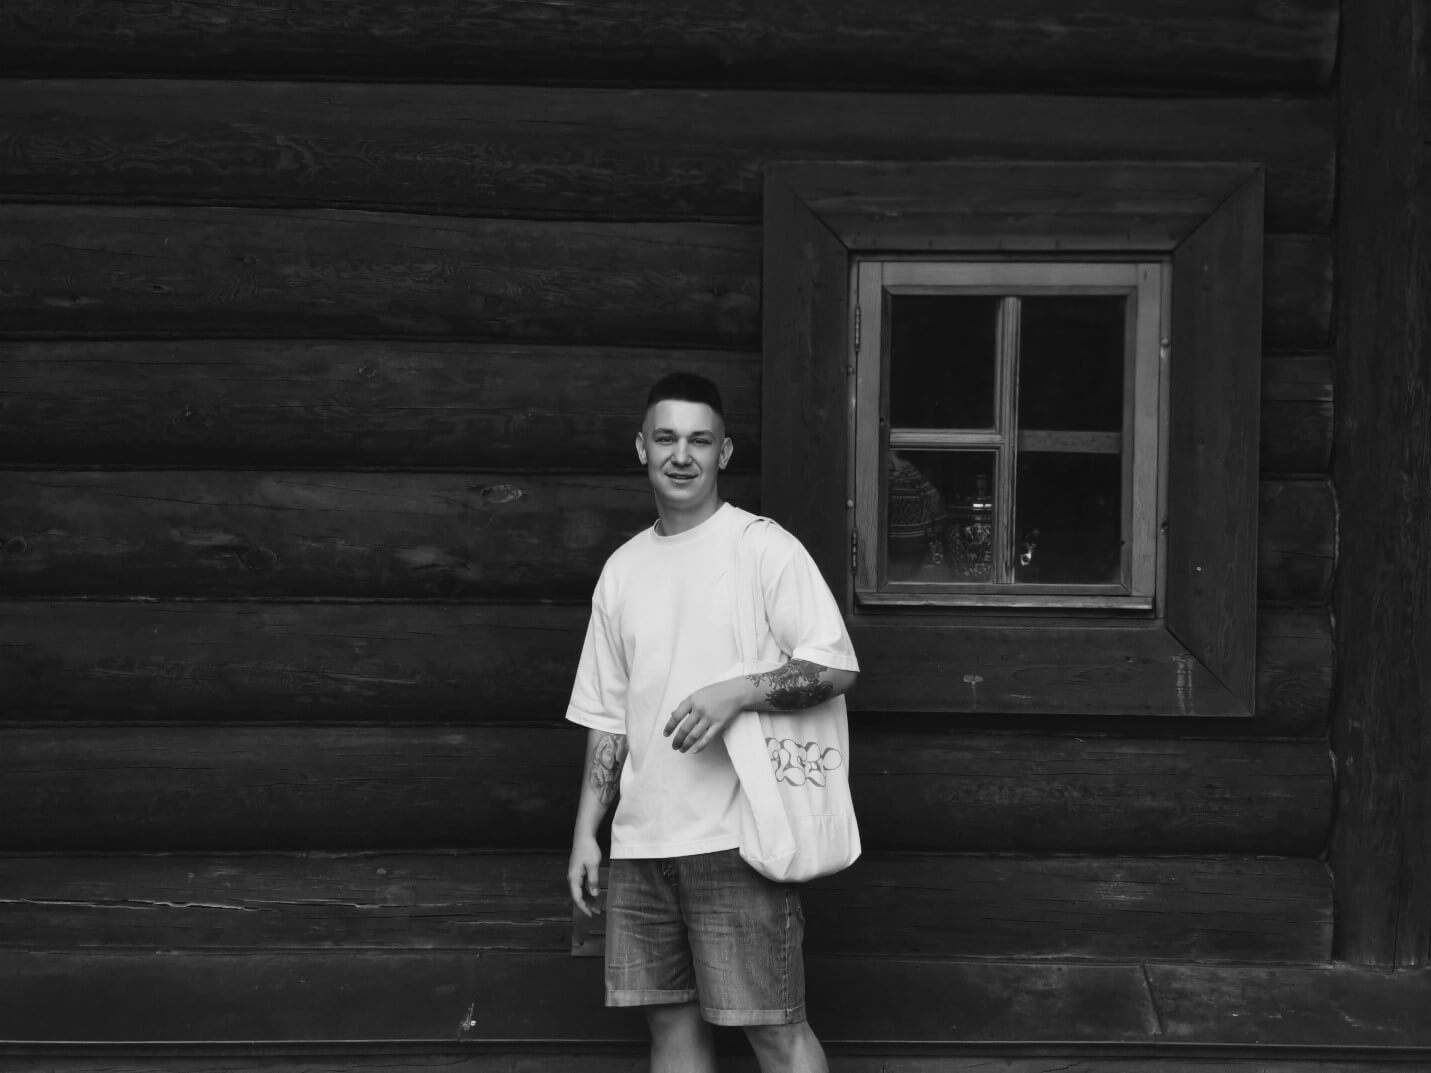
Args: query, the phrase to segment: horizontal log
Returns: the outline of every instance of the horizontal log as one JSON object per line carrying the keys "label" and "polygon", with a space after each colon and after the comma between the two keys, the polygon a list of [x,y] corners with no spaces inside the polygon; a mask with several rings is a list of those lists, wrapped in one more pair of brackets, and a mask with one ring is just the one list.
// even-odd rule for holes
{"label": "horizontal log", "polygon": [[[1323,743],[1149,741],[1117,738],[993,738],[891,731],[877,736],[856,719],[852,784],[861,824],[872,848],[920,851],[1039,851],[1103,853],[1214,852],[1312,856],[1323,850],[1330,819],[1329,763]],[[972,823],[987,777],[1000,782],[988,800],[999,819]]]}
{"label": "horizontal log", "polygon": [[1260,487],[1258,543],[1258,592],[1260,600],[1275,602],[1325,604],[1330,597],[1336,550],[1336,500],[1330,481],[1263,481]]}
{"label": "horizontal log", "polygon": [[[295,597],[588,599],[607,555],[655,518],[651,490],[632,453],[627,476],[185,471],[0,472],[0,589],[19,596],[146,595],[161,597]],[[1335,528],[1333,493],[1325,481],[1264,482],[1261,495],[1259,589],[1263,600],[1324,603],[1330,588]],[[760,489],[753,477],[734,475],[722,480],[723,495],[742,507],[759,510]]]}
{"label": "horizontal log", "polygon": [[728,431],[736,444],[732,473],[758,470],[760,356],[753,352],[430,342],[207,340],[109,342],[109,341],[0,343],[0,394],[6,419],[0,423],[0,458],[5,464],[162,465],[294,468],[439,468],[618,472],[634,464],[632,441],[650,384],[673,368],[712,377],[721,388]]}
{"label": "horizontal log", "polygon": [[292,82],[68,81],[12,80],[0,105],[0,195],[9,200],[329,207],[487,216],[740,220],[760,219],[762,166],[770,160],[1255,160],[1267,166],[1267,227],[1273,231],[1320,233],[1331,229],[1335,153],[1333,105],[1329,97],[1174,98],[816,93],[770,91],[344,84],[314,87]]}
{"label": "horizontal log", "polygon": [[[1357,973],[1340,968],[1250,967],[1230,974],[1194,965],[1148,965],[1149,984],[1156,997],[1166,1039],[1171,1043],[1201,1040],[1216,1031],[1227,1044],[1280,1044],[1293,1046],[1318,1043],[1395,1048],[1427,1047],[1431,1042],[1431,1022],[1425,1015],[1431,1007],[1431,970]],[[1227,1018],[1229,1010],[1243,1011],[1239,1018]]]}
{"label": "horizontal log", "polygon": [[1325,474],[1329,472],[1333,439],[1333,356],[1324,354],[1265,355],[1263,359],[1260,464],[1263,474]]}
{"label": "horizontal log", "polygon": [[[573,1041],[563,1044],[496,1043],[480,1045],[448,1043],[308,1045],[300,1049],[288,1044],[130,1046],[69,1044],[0,1046],[0,1055],[9,1056],[14,1073],[328,1073],[337,1065],[353,1073],[563,1073],[579,1066],[584,1073],[644,1073],[650,1061],[643,1042],[611,1043]],[[1149,1045],[1157,1054],[1123,1043],[1099,1045],[1083,1043],[1064,1048],[1041,1044],[993,1043],[983,1047],[960,1042],[927,1041],[916,1045],[824,1042],[830,1073],[991,1073],[1156,1073],[1408,1073],[1405,1057],[1352,1057],[1342,1046],[1300,1049],[1297,1057],[1270,1057],[1266,1047],[1219,1047],[1219,1057],[1168,1056],[1167,1046]],[[716,1050],[721,1069],[734,1073],[758,1073],[758,1064],[739,1036],[717,1033]]]}
{"label": "horizontal log", "polygon": [[[7,420],[0,424],[0,460],[11,465],[165,465],[286,468],[390,468],[419,467],[610,472],[630,464],[632,427],[649,384],[671,368],[689,369],[714,378],[722,389],[728,428],[736,443],[733,471],[758,470],[761,360],[758,352],[385,341],[164,340],[92,341],[0,343],[0,392]],[[1264,355],[1260,463],[1264,476],[1327,473],[1332,433],[1331,355]]]}
{"label": "horizontal log", "polygon": [[759,234],[755,227],[700,223],[588,223],[575,221],[481,220],[351,212],[0,205],[0,313],[9,334],[39,336],[345,336],[452,337],[617,344],[751,346],[758,336]]}
{"label": "horizontal log", "polygon": [[[609,1043],[576,1040],[563,1043],[407,1043],[306,1045],[276,1044],[104,1045],[100,1044],[0,1045],[14,1073],[329,1073],[337,1066],[352,1073],[565,1073],[578,1067],[585,1073],[644,1073],[649,1063],[647,1046],[643,1042]],[[1266,1047],[1218,1047],[1218,1057],[1170,1056],[1166,1045],[1092,1044],[1085,1042],[1062,1048],[1044,1044],[993,1043],[983,1046],[956,1041],[915,1043],[824,1042],[830,1073],[1046,1073],[1408,1073],[1407,1052],[1386,1052],[1384,1057],[1351,1056],[1345,1046],[1299,1049],[1297,1057],[1271,1057]],[[716,1033],[716,1050],[721,1069],[734,1073],[759,1073],[756,1061],[739,1034]]]}
{"label": "horizontal log", "polygon": [[[0,856],[0,946],[37,949],[275,950],[280,949],[421,949],[563,951],[570,947],[573,915],[564,880],[566,857],[561,853],[495,854],[446,851],[418,854]],[[1331,956],[1330,875],[1320,862],[1282,858],[1117,858],[870,855],[846,872],[808,885],[803,892],[807,951],[852,954],[1319,962]]]}
{"label": "horizontal log", "polygon": [[[457,723],[549,719],[564,711],[588,613],[580,606],[356,603],[325,604],[0,601],[0,673],[8,719],[98,721],[443,721]],[[1322,734],[1331,696],[1331,638],[1326,613],[1270,612],[1259,617],[1257,713],[1250,730],[1270,735]],[[979,657],[978,631],[964,631],[955,661],[906,638],[889,649],[861,646],[864,674],[850,704],[868,711],[890,710],[904,679],[917,672],[943,695],[968,687],[961,678],[975,664],[988,679],[1000,667]],[[1013,667],[1007,691],[1018,694],[1018,674],[1039,673],[1080,689],[1087,707],[1072,713],[1091,718],[1107,711],[1111,695],[1138,688],[1129,667],[1105,652],[1064,668]]]}
{"label": "horizontal log", "polygon": [[[573,726],[502,725],[471,729],[453,727],[151,726],[96,727],[72,725],[0,728],[0,848],[14,851],[562,848],[568,845],[580,779],[582,733]],[[1331,771],[1323,743],[1078,738],[891,731],[855,719],[852,784],[868,850],[1096,853],[1251,853],[1311,857],[1323,848],[1332,805]]]}
{"label": "horizontal log", "polygon": [[[0,532],[0,587],[10,594],[105,594],[408,598],[511,598],[588,601],[604,562],[616,548],[656,519],[651,488],[632,451],[627,477],[412,474],[172,472],[168,471],[0,473],[0,513],[12,528]],[[722,492],[732,503],[758,510],[759,486],[750,475],[722,479]]]}
{"label": "horizontal log", "polygon": [[0,601],[0,682],[4,682],[7,718],[26,719],[485,721],[491,719],[550,719],[564,712],[588,617],[586,608],[537,605],[371,604],[43,603]]}
{"label": "horizontal log", "polygon": [[1089,0],[1075,14],[1053,0],[983,0],[950,6],[910,0],[875,7],[853,0],[825,4],[817,21],[804,12],[747,0],[712,9],[689,0],[566,3],[559,12],[486,0],[440,0],[402,13],[377,0],[359,0],[337,7],[230,0],[221,19],[195,0],[146,9],[114,8],[100,0],[21,0],[8,4],[0,21],[0,65],[16,74],[51,73],[269,76],[587,83],[592,82],[848,86],[1041,87],[1079,91],[1256,89],[1260,92],[1317,90],[1329,85],[1336,49],[1338,6],[1331,0],[1296,0],[1270,8],[1227,0],[1164,0],[1154,12],[1131,0]]}
{"label": "horizontal log", "polygon": [[[603,1008],[600,961],[555,954],[370,953],[334,952],[164,955],[0,951],[0,1037],[15,1040],[98,1041],[317,1040],[543,1040],[643,1041],[647,1031],[638,1011]],[[825,957],[816,956],[807,963],[812,1024],[826,1040],[1000,1038],[1150,1041],[1158,1023],[1137,965],[1074,965]],[[64,1017],[85,995],[95,1006],[92,1017]]]}
{"label": "horizontal log", "polygon": [[[760,229],[755,226],[697,223],[592,223],[571,221],[477,220],[329,210],[289,211],[30,205],[0,205],[0,311],[8,338],[98,336],[269,336],[332,337],[366,335],[751,348],[759,341]],[[1331,242],[1323,236],[1273,235],[1266,242],[1263,342],[1271,349],[1323,348],[1328,341],[1332,286]]]}
{"label": "horizontal log", "polygon": [[[1431,972],[1377,973],[1340,967],[1200,967],[829,956],[813,955],[807,965],[811,1026],[829,1044],[992,1044],[979,1063],[916,1068],[1108,1072],[1085,1049],[1119,1044],[1121,1055],[1138,1054],[1137,1073],[1167,1073],[1195,1055],[1225,1061],[1230,1055],[1193,1049],[1223,1047],[1273,1063],[1211,1068],[1272,1070],[1291,1047],[1303,1061],[1323,1055],[1337,1073],[1356,1068],[1356,1057],[1385,1047],[1409,1069],[1418,1068],[1431,1048],[1431,1031],[1422,1015],[1431,995]],[[645,1026],[638,1012],[603,1009],[599,962],[560,955],[427,953],[175,954],[26,953],[0,952],[0,1035],[16,1040],[155,1041],[462,1041],[477,1055],[482,1042],[645,1042]],[[1006,1053],[1021,1044],[1061,1063],[1030,1067]],[[898,1057],[890,1069],[908,1069]]]}

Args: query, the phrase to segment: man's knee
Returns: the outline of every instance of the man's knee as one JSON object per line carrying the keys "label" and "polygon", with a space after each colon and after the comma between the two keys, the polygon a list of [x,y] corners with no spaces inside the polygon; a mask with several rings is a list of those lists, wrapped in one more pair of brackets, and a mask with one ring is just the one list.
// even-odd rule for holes
{"label": "man's knee", "polygon": [[666,1038],[684,1036],[702,1036],[710,1031],[700,1012],[699,1007],[695,1002],[687,1003],[653,1005],[643,1007],[649,1028],[654,1038]]}
{"label": "man's knee", "polygon": [[807,1022],[802,1021],[797,1023],[777,1025],[755,1025],[745,1026],[746,1035],[756,1053],[780,1059],[820,1052],[820,1046]]}

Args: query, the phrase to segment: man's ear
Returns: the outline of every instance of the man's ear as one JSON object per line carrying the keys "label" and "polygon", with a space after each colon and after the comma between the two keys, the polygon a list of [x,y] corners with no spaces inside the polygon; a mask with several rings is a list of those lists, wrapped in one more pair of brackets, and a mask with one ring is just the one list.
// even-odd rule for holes
{"label": "man's ear", "polygon": [[725,437],[722,443],[718,460],[719,469],[725,469],[733,453],[733,442],[729,437]]}
{"label": "man's ear", "polygon": [[643,432],[638,431],[635,438],[635,446],[638,459],[643,467],[647,462],[647,454]]}

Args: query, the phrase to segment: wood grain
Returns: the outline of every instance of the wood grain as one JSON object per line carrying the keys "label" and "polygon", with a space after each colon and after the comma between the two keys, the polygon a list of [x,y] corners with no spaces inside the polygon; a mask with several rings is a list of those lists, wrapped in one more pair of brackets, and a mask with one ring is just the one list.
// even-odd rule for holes
{"label": "wood grain", "polygon": [[762,396],[762,443],[766,449],[761,473],[763,511],[801,538],[842,608],[850,606],[849,518],[834,505],[849,494],[850,386],[847,371],[853,332],[849,310],[849,252],[772,168],[767,175],[764,195],[762,341],[763,365]]}
{"label": "wood grain", "polygon": [[1247,180],[1173,256],[1171,395],[1167,425],[1166,615],[1169,631],[1235,695],[1250,702],[1254,694],[1257,582],[1257,400],[1260,377],[1256,364],[1265,336],[1276,336],[1258,289],[1278,271],[1269,260],[1265,274],[1256,270],[1258,251],[1263,247],[1262,176]]}
{"label": "wood grain", "polygon": [[[607,556],[656,520],[650,483],[633,458],[624,477],[491,474],[230,473],[225,471],[25,472],[0,473],[0,512],[13,527],[0,533],[0,587],[10,594],[390,598],[493,598],[588,601]],[[738,506],[759,509],[756,480],[734,474],[721,480],[722,495]]]}
{"label": "wood grain", "polygon": [[[376,336],[752,348],[759,339],[762,234],[758,227],[705,223],[613,223],[442,218],[332,210],[272,211],[250,209],[0,205],[0,311],[5,337]],[[1263,342],[1272,349],[1322,348],[1328,340],[1332,282],[1331,246],[1326,237],[1273,235],[1267,239]]]}
{"label": "wood grain", "polygon": [[[436,851],[427,853],[0,856],[0,946],[15,948],[133,950],[423,949],[561,951],[568,948],[574,917],[565,885],[565,854]],[[1331,876],[1320,862],[1282,858],[1154,858],[954,856],[869,854],[848,871],[803,888],[807,951],[848,954],[1316,962],[1328,960],[1331,940]]]}
{"label": "wood grain", "polygon": [[[624,541],[653,522],[655,514],[649,483],[632,459],[627,476],[199,471],[0,471],[0,589],[13,595],[58,596],[441,598],[587,600],[605,559]],[[1324,603],[1330,588],[1335,534],[1335,505],[1327,482],[1281,481],[1262,484],[1258,590],[1265,601]],[[758,512],[760,492],[753,477],[736,474],[721,479],[722,495],[737,505]]]}
{"label": "wood grain", "polygon": [[1258,596],[1261,601],[1294,604],[1326,604],[1330,597],[1336,556],[1337,520],[1335,493],[1329,481],[1263,481],[1259,490],[1258,530]]}
{"label": "wood grain", "polygon": [[[1415,971],[1395,974],[1351,971],[1343,967],[1251,967],[1231,973],[1190,965],[1148,965],[1149,983],[1156,998],[1168,1042],[1194,1041],[1216,1031],[1226,1043],[1293,1046],[1342,1043],[1370,1047],[1424,1047],[1431,1042],[1431,1027],[1424,1015],[1431,1002],[1431,971]],[[1245,1012],[1235,1019],[1226,1016],[1231,1009]]]}
{"label": "wood grain", "polygon": [[1312,737],[1325,733],[1332,703],[1335,656],[1328,613],[1324,610],[1304,610],[1295,612],[1263,612],[1258,619],[1258,653],[1257,676],[1258,720],[1267,720],[1275,725],[1278,731],[1292,737]]}
{"label": "wood grain", "polygon": [[1335,151],[1334,107],[1330,97],[1055,97],[1012,94],[815,93],[729,89],[715,93],[676,88],[310,84],[274,81],[66,80],[11,80],[0,104],[0,193],[8,200],[351,208],[464,215],[757,221],[761,214],[761,168],[771,160],[1256,160],[1268,170],[1267,224],[1272,231],[1322,233],[1331,229]]}
{"label": "wood grain", "polygon": [[[424,468],[614,472],[625,468],[633,457],[630,441],[647,388],[664,372],[680,367],[709,376],[722,388],[728,429],[736,444],[733,472],[759,471],[761,356],[750,351],[385,341],[227,340],[0,342],[0,393],[6,420],[0,423],[0,457],[7,465],[401,469]],[[1260,465],[1264,477],[1325,475],[1329,470],[1332,433],[1332,360],[1330,354],[1283,355],[1263,355]]]}
{"label": "wood grain", "polygon": [[[43,954],[0,950],[0,1036],[15,1040],[60,1039],[75,1041],[327,1040],[642,1041],[647,1030],[639,1012],[602,1007],[601,962],[558,954],[491,953],[478,957],[455,952],[308,952],[229,955],[210,953],[153,955],[85,953]],[[807,965],[813,1026],[826,1040],[991,1039],[1149,1041],[1157,1030],[1151,1000],[1137,965],[1076,965],[816,956]],[[84,993],[96,1004],[92,1017],[65,1019],[62,1015]]]}
{"label": "wood grain", "polygon": [[[580,781],[582,734],[570,725],[422,726],[263,726],[146,726],[10,726],[0,729],[0,803],[7,818],[0,848],[15,851],[155,850],[566,849]],[[1330,820],[1332,785],[1324,744],[921,733],[886,730],[855,719],[853,786],[867,850],[1130,854],[1223,853],[1310,856],[1322,850]]]}
{"label": "wood grain", "polygon": [[[582,606],[497,604],[130,602],[0,601],[0,681],[5,684],[8,718],[32,721],[364,721],[481,723],[552,718],[564,712],[588,614]],[[1024,679],[1044,680],[1068,699],[1067,716],[1096,721],[1121,703],[1129,715],[1149,714],[1148,686],[1168,690],[1177,668],[1169,661],[1127,662],[1103,631],[1081,631],[1077,648],[1055,644],[1056,663],[1000,662],[1007,650],[990,646],[989,630],[911,630],[854,636],[864,669],[851,708],[871,712],[929,709],[933,697],[944,711],[1030,713]],[[1247,732],[1291,736],[1322,733],[1331,699],[1330,629],[1326,613],[1277,611],[1259,617],[1258,711]],[[985,680],[976,699],[961,676],[977,671]]]}
{"label": "wood grain", "polygon": [[1339,297],[1337,390],[1338,414],[1334,477],[1340,500],[1340,559],[1335,597],[1338,687],[1332,738],[1339,772],[1339,822],[1332,853],[1337,870],[1338,955],[1355,963],[1389,966],[1431,966],[1431,719],[1426,718],[1431,679],[1431,549],[1424,536],[1431,528],[1431,316],[1425,298],[1431,274],[1431,226],[1424,212],[1431,194],[1431,61],[1425,5],[1401,0],[1359,10],[1347,23],[1342,101],[1343,182],[1336,254],[1348,273]]}
{"label": "wood grain", "polygon": [[485,0],[440,0],[401,12],[378,0],[359,0],[339,6],[230,0],[219,19],[199,0],[133,9],[93,0],[18,0],[7,5],[0,27],[0,62],[15,73],[214,75],[463,81],[673,83],[706,85],[1012,87],[1033,86],[1080,91],[1140,90],[1288,92],[1324,89],[1330,80],[1336,48],[1337,6],[1330,0],[1294,0],[1268,8],[1229,0],[1166,0],[1153,12],[1132,0],[1091,0],[1074,13],[1052,0],[982,0],[955,6],[904,0],[873,6],[853,0],[824,3],[817,19],[806,10],[739,0],[716,9],[687,0],[570,3],[557,10]]}
{"label": "wood grain", "polygon": [[290,211],[0,205],[0,313],[8,333],[47,336],[363,336],[510,339],[611,344],[752,346],[757,335],[759,236],[755,228],[705,223],[613,223],[478,220],[322,210]]}
{"label": "wood grain", "polygon": [[906,162],[811,163],[782,166],[779,173],[810,209],[851,250],[1010,254],[1032,256],[1049,251],[1089,253],[1090,259],[1138,250],[1167,252],[1177,247],[1256,170],[1254,164],[1098,161],[959,161],[912,165]]}
{"label": "wood grain", "polygon": [[[1120,1067],[1164,1073],[1199,1068],[1191,1058],[1245,1055],[1258,1064],[1210,1068],[1288,1070],[1286,1048],[1305,1061],[1321,1056],[1339,1073],[1384,1047],[1408,1069],[1423,1061],[1431,1043],[1421,1012],[1431,995],[1431,980],[1425,972],[1388,974],[1322,967],[1213,967],[814,956],[808,966],[811,1025],[831,1044],[974,1044],[986,1049],[978,1065],[940,1066],[964,1070],[1106,1070],[1096,1063],[1098,1051],[1160,1064]],[[32,954],[0,952],[0,1033],[13,1039],[64,1039],[74,1041],[427,1041],[434,1043],[605,1042],[640,1043],[646,1031],[638,1013],[602,1008],[599,962],[560,955],[367,953],[108,955],[94,953]],[[94,1002],[90,1017],[64,1016],[86,995]],[[1028,1065],[1034,1046],[1060,1064]],[[375,997],[370,1009],[351,1001],[356,994]],[[1008,1055],[1009,1043],[1023,1044],[1023,1054]]]}
{"label": "wood grain", "polygon": [[736,443],[732,473],[756,472],[759,461],[760,357],[749,351],[385,341],[224,340],[0,342],[0,457],[7,465],[105,465],[400,469],[413,468],[620,473],[634,465],[633,441],[648,388],[663,374],[677,368],[709,376],[721,387],[728,431]]}
{"label": "wood grain", "polygon": [[[566,1073],[578,1065],[584,1073],[644,1073],[650,1062],[645,1044],[572,1041],[565,1044],[521,1043],[459,1044],[455,1043],[291,1045],[280,1044],[129,1046],[66,1044],[48,1046],[0,1045],[14,1073],[330,1073],[335,1067],[354,1073]],[[1349,1053],[1346,1046],[1301,1049],[1298,1057],[1276,1059],[1260,1046],[1218,1047],[1218,1057],[1169,1056],[1166,1046],[1082,1043],[1064,1048],[1003,1042],[980,1046],[954,1040],[946,1044],[929,1041],[913,1045],[891,1042],[874,1045],[858,1042],[825,1044],[831,1073],[1052,1073],[1408,1073],[1408,1057],[1372,1057],[1374,1050]],[[758,1065],[739,1037],[717,1036],[720,1068],[733,1073],[758,1073]]]}
{"label": "wood grain", "polygon": [[1263,355],[1262,363],[1260,464],[1263,474],[1328,474],[1331,466],[1334,416],[1334,356],[1329,353]]}

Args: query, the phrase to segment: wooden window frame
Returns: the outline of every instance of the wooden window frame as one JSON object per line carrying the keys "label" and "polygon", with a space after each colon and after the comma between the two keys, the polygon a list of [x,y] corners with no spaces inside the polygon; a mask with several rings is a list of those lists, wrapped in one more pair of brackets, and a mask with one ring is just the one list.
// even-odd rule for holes
{"label": "wooden window frame", "polygon": [[[1261,166],[1245,163],[982,162],[926,164],[800,162],[767,164],[764,190],[762,508],[803,539],[845,609],[864,671],[851,706],[866,710],[1104,716],[1245,717],[1254,712],[1256,629],[1256,540],[1261,344],[1264,174]],[[853,600],[854,467],[851,260],[869,254],[1002,257],[1166,258],[1170,262],[1171,318],[1166,442],[1167,490],[1163,520],[1165,598],[1155,617],[1139,621],[1095,611],[1023,614],[994,610],[860,608]]]}
{"label": "wooden window frame", "polygon": [[[858,539],[854,561],[856,603],[862,607],[981,607],[1051,609],[1097,609],[1145,614],[1159,605],[1159,520],[1165,515],[1159,494],[1165,488],[1159,431],[1162,414],[1168,302],[1163,260],[933,260],[883,257],[855,259],[850,294],[862,327],[854,345],[854,529]],[[885,515],[887,491],[883,464],[886,448],[990,450],[996,453],[995,500],[1011,516],[1013,473],[1017,452],[1032,434],[1022,430],[1012,439],[1018,375],[1009,375],[1003,350],[1013,344],[1004,325],[999,331],[1001,356],[997,379],[994,426],[986,430],[894,430],[889,423],[886,294],[951,293],[963,294],[1102,294],[1129,297],[1126,339],[1130,359],[1124,369],[1124,420],[1120,431],[1106,434],[1122,460],[1121,516],[1124,580],[1113,584],[1011,584],[1012,529],[996,554],[1011,575],[989,584],[935,584],[888,580]]]}

